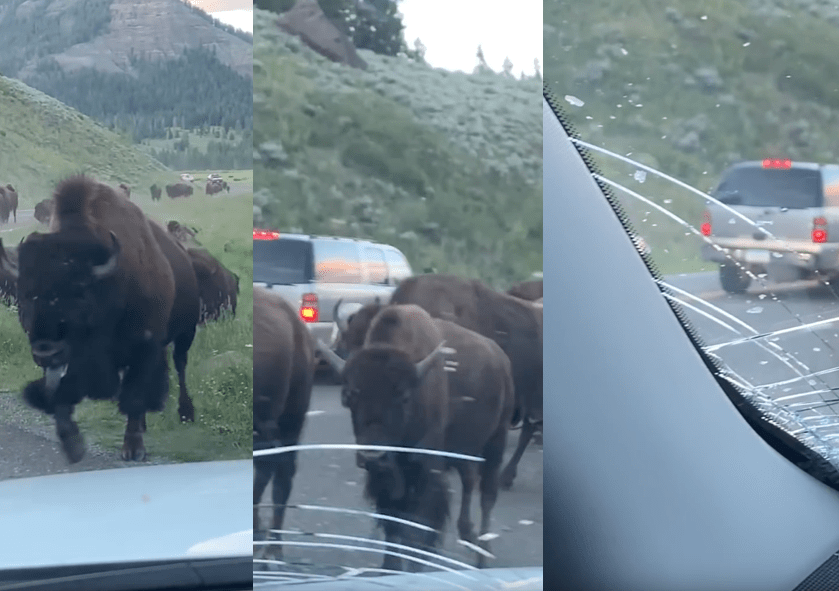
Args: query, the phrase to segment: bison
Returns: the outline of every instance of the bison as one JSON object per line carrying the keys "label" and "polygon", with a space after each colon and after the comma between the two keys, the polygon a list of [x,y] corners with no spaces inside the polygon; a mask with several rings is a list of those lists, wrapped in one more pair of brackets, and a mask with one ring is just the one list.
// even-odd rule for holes
{"label": "bison", "polygon": [[162,189],[155,184],[150,187],[151,199],[154,201],[160,201],[162,194]]}
{"label": "bison", "polygon": [[225,267],[204,248],[187,248],[197,278],[200,295],[201,309],[199,320],[199,324],[204,324],[209,321],[219,319],[224,310],[229,310],[235,317],[239,287],[239,277]]}
{"label": "bison", "polygon": [[[341,397],[342,405],[350,410],[357,445],[395,446],[444,451],[449,409],[448,383],[440,356],[444,343],[441,331],[429,315],[418,306],[390,306],[377,314],[369,328],[364,345],[344,362],[324,345],[318,343],[319,350],[340,374],[343,386]],[[442,530],[449,518],[449,494],[445,474],[447,461],[439,455],[398,453],[362,450],[356,453],[357,465],[368,472],[364,495],[373,502],[379,514],[406,519],[421,524],[424,529],[390,520],[379,520],[387,542],[403,544],[423,550],[433,550],[442,540]],[[387,553],[383,563],[383,569],[398,570],[402,560]],[[413,560],[410,568],[417,570]]]}
{"label": "bison", "polygon": [[205,192],[208,195],[219,193],[223,190],[226,190],[229,194],[229,185],[224,181],[220,179],[211,179],[206,183]]}
{"label": "bison", "polygon": [[167,229],[176,239],[187,247],[199,247],[201,246],[200,242],[196,239],[197,229],[184,226],[173,220],[168,222]]}
{"label": "bison", "polygon": [[[468,460],[449,460],[449,465],[458,471],[462,484],[462,497],[458,527],[460,538],[489,550],[488,542],[475,537],[470,516],[472,494],[479,472],[482,516],[480,536],[488,532],[499,486],[499,475],[515,401],[512,371],[508,357],[494,341],[446,320],[434,319],[447,345],[455,351],[453,365],[448,365],[449,419],[445,441],[445,451],[483,457],[485,461],[479,466]],[[344,322],[339,322],[338,349],[342,350],[345,357],[362,348],[369,327],[376,315],[385,307],[377,302],[363,307]],[[342,365],[337,349],[334,355],[327,351],[322,353],[338,372]],[[478,568],[485,567],[485,556],[479,553]]]}
{"label": "bison", "polygon": [[542,379],[542,308],[516,297],[494,291],[480,281],[449,275],[428,274],[406,278],[392,294],[391,304],[416,304],[426,310],[431,316],[451,321],[496,341],[508,356],[512,365],[517,403],[513,423],[521,423],[522,430],[517,448],[501,475],[501,486],[506,489],[510,488],[515,477],[518,463],[533,435],[542,426]]}
{"label": "bison", "polygon": [[[255,285],[253,292],[253,448],[257,450],[278,446],[290,446],[298,444],[309,407],[314,377],[314,346],[310,333],[295,311],[283,298],[264,288]],[[296,469],[296,451],[254,457],[253,512],[254,539],[263,538],[265,530],[259,527],[258,505],[269,482],[273,478],[273,530],[282,529],[285,510]],[[282,557],[281,546],[271,546],[277,556]]]}
{"label": "bison", "polygon": [[[6,306],[17,305],[17,282],[15,276],[4,268],[0,266],[0,298]],[[5,250],[5,255],[13,266],[17,265],[18,255],[16,247],[10,247]]]}
{"label": "bison", "polygon": [[507,291],[508,294],[518,298],[533,301],[543,297],[543,280],[531,280],[529,281],[525,281],[515,285]]}
{"label": "bison", "polygon": [[193,194],[193,187],[185,183],[181,182],[182,183],[170,184],[165,187],[167,194],[170,198],[174,199],[174,198],[190,196]]}
{"label": "bison", "polygon": [[186,355],[194,337],[198,314],[197,282],[187,252],[157,224],[150,221],[136,205],[120,196],[115,189],[79,174],[60,182],[54,193],[54,209],[48,233],[32,233],[18,246],[18,262],[15,266],[0,246],[0,266],[17,279],[20,322],[29,340],[33,359],[44,371],[44,376],[26,385],[23,395],[28,404],[55,417],[57,433],[66,456],[72,464],[81,460],[85,451],[82,435],[72,417],[73,409],[85,396],[94,399],[117,399],[120,412],[128,416],[121,455],[124,460],[142,461],[147,456],[143,441],[146,412],[162,410],[170,387],[165,347],[172,342],[180,389],[179,408],[180,420],[194,420],[194,409],[185,384]]}
{"label": "bison", "polygon": [[9,197],[7,196],[4,188],[0,186],[0,223],[4,224],[8,222],[10,217],[11,209]]}
{"label": "bison", "polygon": [[34,211],[34,216],[37,221],[48,226],[52,213],[54,204],[52,198],[49,199],[45,199],[36,204]]}
{"label": "bison", "polygon": [[130,188],[127,184],[123,183],[119,183],[119,187],[125,194],[128,199],[130,199]]}
{"label": "bison", "polygon": [[[11,184],[8,184],[4,187],[0,187],[0,193],[4,194],[8,205],[8,210],[14,217],[14,223],[16,223],[16,212],[19,202],[17,193]],[[7,222],[9,217],[9,213],[3,213],[3,223]]]}

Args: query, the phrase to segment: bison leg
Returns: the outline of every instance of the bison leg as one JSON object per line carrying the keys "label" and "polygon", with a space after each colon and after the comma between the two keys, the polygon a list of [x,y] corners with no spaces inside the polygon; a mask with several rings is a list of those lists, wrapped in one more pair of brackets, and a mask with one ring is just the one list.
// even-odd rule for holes
{"label": "bison leg", "polygon": [[535,423],[530,422],[529,418],[526,415],[522,425],[519,441],[516,449],[513,455],[501,474],[500,481],[501,486],[505,491],[510,489],[517,473],[517,466],[537,427]]}
{"label": "bison leg", "polygon": [[[483,456],[485,461],[480,464],[479,469],[481,479],[480,484],[481,523],[480,530],[481,537],[488,533],[491,525],[491,514],[497,501],[499,486],[499,471],[502,463],[504,450],[506,446],[507,430],[505,426],[497,432],[485,446]],[[486,557],[480,553],[477,560],[477,568],[486,568]],[[478,539],[478,545],[485,550],[491,552],[489,540]]]}
{"label": "bison leg", "polygon": [[126,461],[143,461],[146,456],[143,438],[146,411],[162,411],[169,391],[169,379],[165,348],[156,343],[143,343],[134,350],[134,361],[125,372],[118,402],[119,411],[128,416],[121,457]]}
{"label": "bison leg", "polygon": [[84,441],[76,423],[72,419],[73,406],[64,404],[60,404],[55,406],[56,432],[62,444],[63,449],[70,463],[77,463],[83,458],[85,451]]}
{"label": "bison leg", "polygon": [[146,451],[144,446],[142,424],[144,419],[144,415],[129,415],[124,436],[124,442],[122,450],[122,459],[126,461],[143,461],[146,457]]}
{"label": "bison leg", "polygon": [[471,462],[464,461],[456,463],[456,468],[460,476],[462,485],[462,496],[459,519],[457,524],[460,538],[463,540],[474,544],[476,542],[474,533],[473,524],[470,517],[471,511],[471,501],[474,489],[477,482],[477,467]]}
{"label": "bison leg", "polygon": [[270,460],[266,460],[262,458],[255,458],[253,461],[255,471],[254,475],[253,492],[253,522],[254,540],[260,540],[265,539],[264,532],[260,527],[258,509],[257,505],[260,503],[265,490],[272,476],[272,464]]}
{"label": "bison leg", "polygon": [[188,351],[194,339],[195,333],[194,326],[189,332],[181,334],[175,339],[173,357],[179,381],[179,406],[178,410],[180,418],[182,422],[194,422],[194,408],[192,400],[188,393],[185,378],[185,374],[188,356]]}

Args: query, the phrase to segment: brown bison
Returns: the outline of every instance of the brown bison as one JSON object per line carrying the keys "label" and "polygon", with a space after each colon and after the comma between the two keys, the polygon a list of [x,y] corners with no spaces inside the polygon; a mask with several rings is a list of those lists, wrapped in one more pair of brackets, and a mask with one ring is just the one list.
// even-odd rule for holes
{"label": "brown bison", "polygon": [[119,411],[128,416],[121,456],[126,460],[141,460],[147,457],[143,441],[146,412],[163,410],[169,388],[166,346],[174,341],[174,357],[180,385],[179,412],[182,420],[194,420],[194,409],[185,384],[185,369],[198,318],[197,282],[187,253],[159,225],[151,222],[135,204],[121,197],[115,189],[81,175],[68,178],[59,184],[54,195],[55,206],[48,233],[32,233],[18,246],[18,262],[15,266],[0,246],[0,266],[17,280],[20,323],[29,339],[33,359],[44,371],[43,377],[26,385],[23,395],[28,404],[55,417],[57,433],[69,462],[76,463],[84,456],[84,441],[71,412],[84,397],[95,399],[117,399]]}
{"label": "brown bison", "polygon": [[[369,328],[364,345],[344,362],[320,342],[317,347],[341,375],[343,386],[341,397],[343,405],[350,409],[356,444],[364,446],[394,446],[441,451],[445,449],[449,407],[448,383],[440,353],[444,344],[443,334],[430,316],[418,306],[389,306],[377,314]],[[362,449],[356,453],[357,464],[368,472],[364,495],[373,502],[379,514],[406,519],[421,524],[425,529],[389,520],[379,520],[387,542],[403,544],[423,550],[433,550],[442,540],[442,530],[449,518],[449,494],[445,474],[449,462],[440,455],[396,453]],[[383,569],[398,570],[402,560],[389,554],[384,557]],[[416,571],[416,564],[411,560],[410,567]]]}
{"label": "brown bison", "polygon": [[197,278],[200,295],[200,309],[199,324],[205,324],[206,322],[219,319],[227,309],[235,316],[239,289],[239,277],[226,268],[204,248],[187,248]]}
{"label": "brown bison", "polygon": [[[15,276],[3,267],[0,267],[0,300],[8,306],[17,304],[17,282]],[[17,247],[10,247],[5,250],[5,255],[13,266],[17,266],[18,256]]]}
{"label": "brown bison", "polygon": [[196,239],[197,229],[184,226],[173,220],[168,222],[167,229],[178,241],[188,247],[199,247],[201,246],[200,242]]}
{"label": "brown bison", "polygon": [[162,194],[162,189],[155,184],[150,187],[151,199],[154,201],[160,201]]}
{"label": "brown bison", "polygon": [[174,198],[191,196],[193,193],[193,188],[190,184],[182,183],[170,184],[165,187],[167,194],[170,198],[174,199]]}
{"label": "brown bison", "polygon": [[130,199],[130,188],[127,184],[123,183],[120,183],[118,187],[123,191],[128,199]]}
{"label": "brown bison", "polygon": [[431,316],[451,321],[496,341],[508,356],[512,365],[517,403],[513,423],[521,422],[521,433],[517,448],[501,475],[501,486],[506,489],[512,486],[520,459],[535,432],[541,428],[543,403],[542,392],[543,369],[542,354],[542,308],[510,295],[496,292],[478,280],[466,279],[452,275],[430,274],[406,278],[393,293],[390,304],[414,303],[425,309]]}
{"label": "brown bison", "polygon": [[[257,285],[253,291],[253,449],[257,450],[280,446],[290,446],[298,444],[309,407],[314,375],[314,347],[310,333],[293,308],[281,297]],[[296,468],[296,451],[265,456],[254,457],[253,512],[254,539],[264,539],[266,530],[259,525],[258,505],[269,482],[273,478],[273,529],[282,530],[286,502],[289,497]],[[278,559],[282,557],[281,546],[271,546]]]}
{"label": "brown bison", "polygon": [[229,186],[226,181],[219,179],[210,180],[206,183],[205,192],[208,195],[219,193],[223,190],[226,190],[229,194]]}
{"label": "brown bison", "polygon": [[4,224],[8,222],[10,217],[11,212],[11,208],[9,198],[6,194],[4,187],[0,187],[0,223]]}
{"label": "brown bison", "polygon": [[[11,184],[8,184],[4,187],[0,187],[0,193],[4,194],[8,205],[8,210],[14,217],[14,223],[16,223],[16,212],[19,202],[17,193]],[[9,217],[9,213],[5,213],[3,216],[3,223],[7,222]]]}
{"label": "brown bison", "polygon": [[34,211],[34,216],[37,221],[43,224],[48,225],[52,214],[54,203],[52,199],[45,199],[36,204]]}
{"label": "brown bison", "polygon": [[543,280],[530,280],[515,285],[507,291],[508,294],[518,298],[533,301],[543,297]]}
{"label": "brown bison", "polygon": [[[489,544],[474,535],[470,514],[472,493],[479,473],[482,517],[480,535],[484,535],[489,531],[491,516],[497,497],[499,485],[499,475],[515,401],[512,371],[508,357],[494,341],[449,321],[434,319],[446,343],[455,353],[447,358],[449,401],[449,421],[446,433],[445,451],[483,457],[485,461],[478,466],[473,461],[450,459],[448,464],[458,470],[462,484],[462,497],[458,527],[460,538],[489,550]],[[376,315],[385,307],[376,302],[365,306],[350,317],[346,323],[341,322],[338,346],[347,356],[362,348],[369,327]],[[322,353],[338,372],[343,366],[336,354]],[[479,553],[478,568],[485,567],[485,556]]]}

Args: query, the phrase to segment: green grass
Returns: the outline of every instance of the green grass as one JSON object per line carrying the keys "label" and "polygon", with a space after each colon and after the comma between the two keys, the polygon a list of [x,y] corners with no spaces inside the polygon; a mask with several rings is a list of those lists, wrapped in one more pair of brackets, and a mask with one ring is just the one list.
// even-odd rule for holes
{"label": "green grass", "polygon": [[[195,424],[181,424],[177,415],[177,376],[170,360],[170,396],[164,412],[148,414],[147,421],[146,447],[150,455],[178,461],[201,461],[219,459],[251,458],[252,439],[247,432],[252,429],[252,237],[247,233],[252,217],[252,188],[249,192],[217,198],[205,196],[202,189],[189,198],[172,200],[164,195],[160,203],[153,203],[147,194],[135,200],[151,218],[164,223],[173,220],[198,229],[197,239],[230,270],[239,275],[240,283],[236,318],[227,318],[200,328],[190,350],[187,372],[187,386],[196,408]],[[6,386],[18,392],[28,381],[40,377],[40,372],[31,359],[27,340],[20,326],[16,310],[0,307],[0,367]],[[116,453],[121,446],[126,421],[113,402],[86,400],[77,407],[75,416],[86,439]],[[3,234],[4,243],[15,243],[35,228],[30,227]],[[240,179],[239,186],[252,182],[252,171],[226,171],[222,175]],[[141,180],[144,186],[162,180],[158,176]]]}
{"label": "green grass", "polygon": [[31,208],[40,200],[50,195],[57,181],[69,174],[82,171],[94,174],[105,182],[134,184],[165,169],[163,165],[90,118],[19,82],[0,76],[0,181],[3,185],[10,183],[18,190],[21,209]]}
{"label": "green grass", "polygon": [[[173,135],[172,139],[145,139],[140,142],[141,146],[159,150],[174,149],[176,143],[180,141],[182,133],[188,134],[189,145],[196,148],[202,152],[206,152],[208,145],[211,141],[222,142],[234,145],[242,140],[244,134],[240,131],[236,131],[232,129],[226,134],[223,127],[219,126],[208,126],[208,133],[203,134],[201,129],[191,129],[187,130],[182,128],[176,127],[169,128]],[[233,134],[234,139],[229,139],[228,134]],[[219,132],[220,138],[214,135]]]}

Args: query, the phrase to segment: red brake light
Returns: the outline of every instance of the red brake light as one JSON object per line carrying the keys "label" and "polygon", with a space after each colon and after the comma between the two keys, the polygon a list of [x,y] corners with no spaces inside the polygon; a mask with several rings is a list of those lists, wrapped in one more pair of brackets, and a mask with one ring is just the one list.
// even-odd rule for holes
{"label": "red brake light", "polygon": [[302,301],[300,309],[300,317],[305,322],[317,322],[319,317],[318,302],[318,298],[316,294],[312,293],[307,293],[302,296]]}
{"label": "red brake light", "polygon": [[825,243],[827,240],[827,220],[823,217],[818,217],[813,220],[814,227],[811,234],[813,243]]}
{"label": "red brake light", "polygon": [[776,169],[787,169],[791,168],[792,164],[791,159],[763,159],[762,164],[763,168],[767,169],[771,168]]}
{"label": "red brake light", "polygon": [[281,238],[279,232],[275,232],[263,230],[253,229],[253,240],[272,240]]}
{"label": "red brake light", "polygon": [[712,231],[710,212],[706,210],[703,214],[703,222],[700,227],[701,233],[705,236],[710,236]]}

